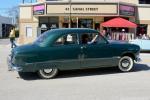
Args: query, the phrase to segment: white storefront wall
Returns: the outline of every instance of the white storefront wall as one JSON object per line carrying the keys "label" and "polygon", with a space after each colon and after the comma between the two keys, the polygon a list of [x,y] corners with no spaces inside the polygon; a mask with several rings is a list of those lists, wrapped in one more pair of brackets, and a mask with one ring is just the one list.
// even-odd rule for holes
{"label": "white storefront wall", "polygon": [[150,13],[148,13],[150,10],[150,5],[139,5],[138,8],[138,17],[140,24],[147,24],[148,25],[147,29],[147,33],[150,37]]}

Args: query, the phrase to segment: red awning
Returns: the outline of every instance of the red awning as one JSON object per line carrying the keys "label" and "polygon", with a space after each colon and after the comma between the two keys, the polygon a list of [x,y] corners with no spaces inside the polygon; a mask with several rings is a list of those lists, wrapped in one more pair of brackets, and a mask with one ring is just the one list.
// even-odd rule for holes
{"label": "red awning", "polygon": [[118,17],[119,18],[115,18],[101,24],[101,26],[106,27],[118,27],[131,28],[135,28],[138,26],[136,24],[125,19]]}

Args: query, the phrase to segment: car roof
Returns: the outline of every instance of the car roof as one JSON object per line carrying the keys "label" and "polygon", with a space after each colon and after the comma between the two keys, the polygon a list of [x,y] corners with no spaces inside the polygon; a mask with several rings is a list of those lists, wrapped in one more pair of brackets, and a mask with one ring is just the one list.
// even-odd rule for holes
{"label": "car roof", "polygon": [[[54,41],[58,38],[63,35],[66,35],[70,33],[84,34],[87,33],[100,33],[98,31],[93,29],[87,28],[61,28],[57,29],[53,29],[45,32],[44,34],[49,34],[47,35],[49,38],[47,38],[46,43],[45,41],[44,45],[52,45]],[[49,37],[48,35],[49,35],[51,36]],[[49,44],[50,43],[52,44]]]}
{"label": "car roof", "polygon": [[91,32],[96,33],[97,33],[99,32],[93,29],[87,28],[60,28],[58,29],[53,29],[48,32],[50,32],[58,35],[72,33],[93,33]]}

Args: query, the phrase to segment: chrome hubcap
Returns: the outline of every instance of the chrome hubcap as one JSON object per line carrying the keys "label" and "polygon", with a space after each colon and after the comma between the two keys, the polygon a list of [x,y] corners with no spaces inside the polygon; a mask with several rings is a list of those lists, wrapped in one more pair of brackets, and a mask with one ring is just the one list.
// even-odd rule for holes
{"label": "chrome hubcap", "polygon": [[53,72],[52,71],[52,69],[44,69],[43,71],[48,74],[49,73]]}
{"label": "chrome hubcap", "polygon": [[122,63],[122,67],[127,68],[130,64],[131,63],[127,60],[123,60]]}

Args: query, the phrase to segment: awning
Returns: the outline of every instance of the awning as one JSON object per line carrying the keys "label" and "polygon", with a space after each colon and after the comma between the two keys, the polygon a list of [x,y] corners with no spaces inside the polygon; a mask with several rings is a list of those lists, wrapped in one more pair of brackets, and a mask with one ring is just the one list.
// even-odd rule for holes
{"label": "awning", "polygon": [[125,19],[118,17],[113,19],[112,19],[108,21],[101,24],[101,26],[106,27],[118,27],[131,28],[135,28],[138,26],[136,24]]}

